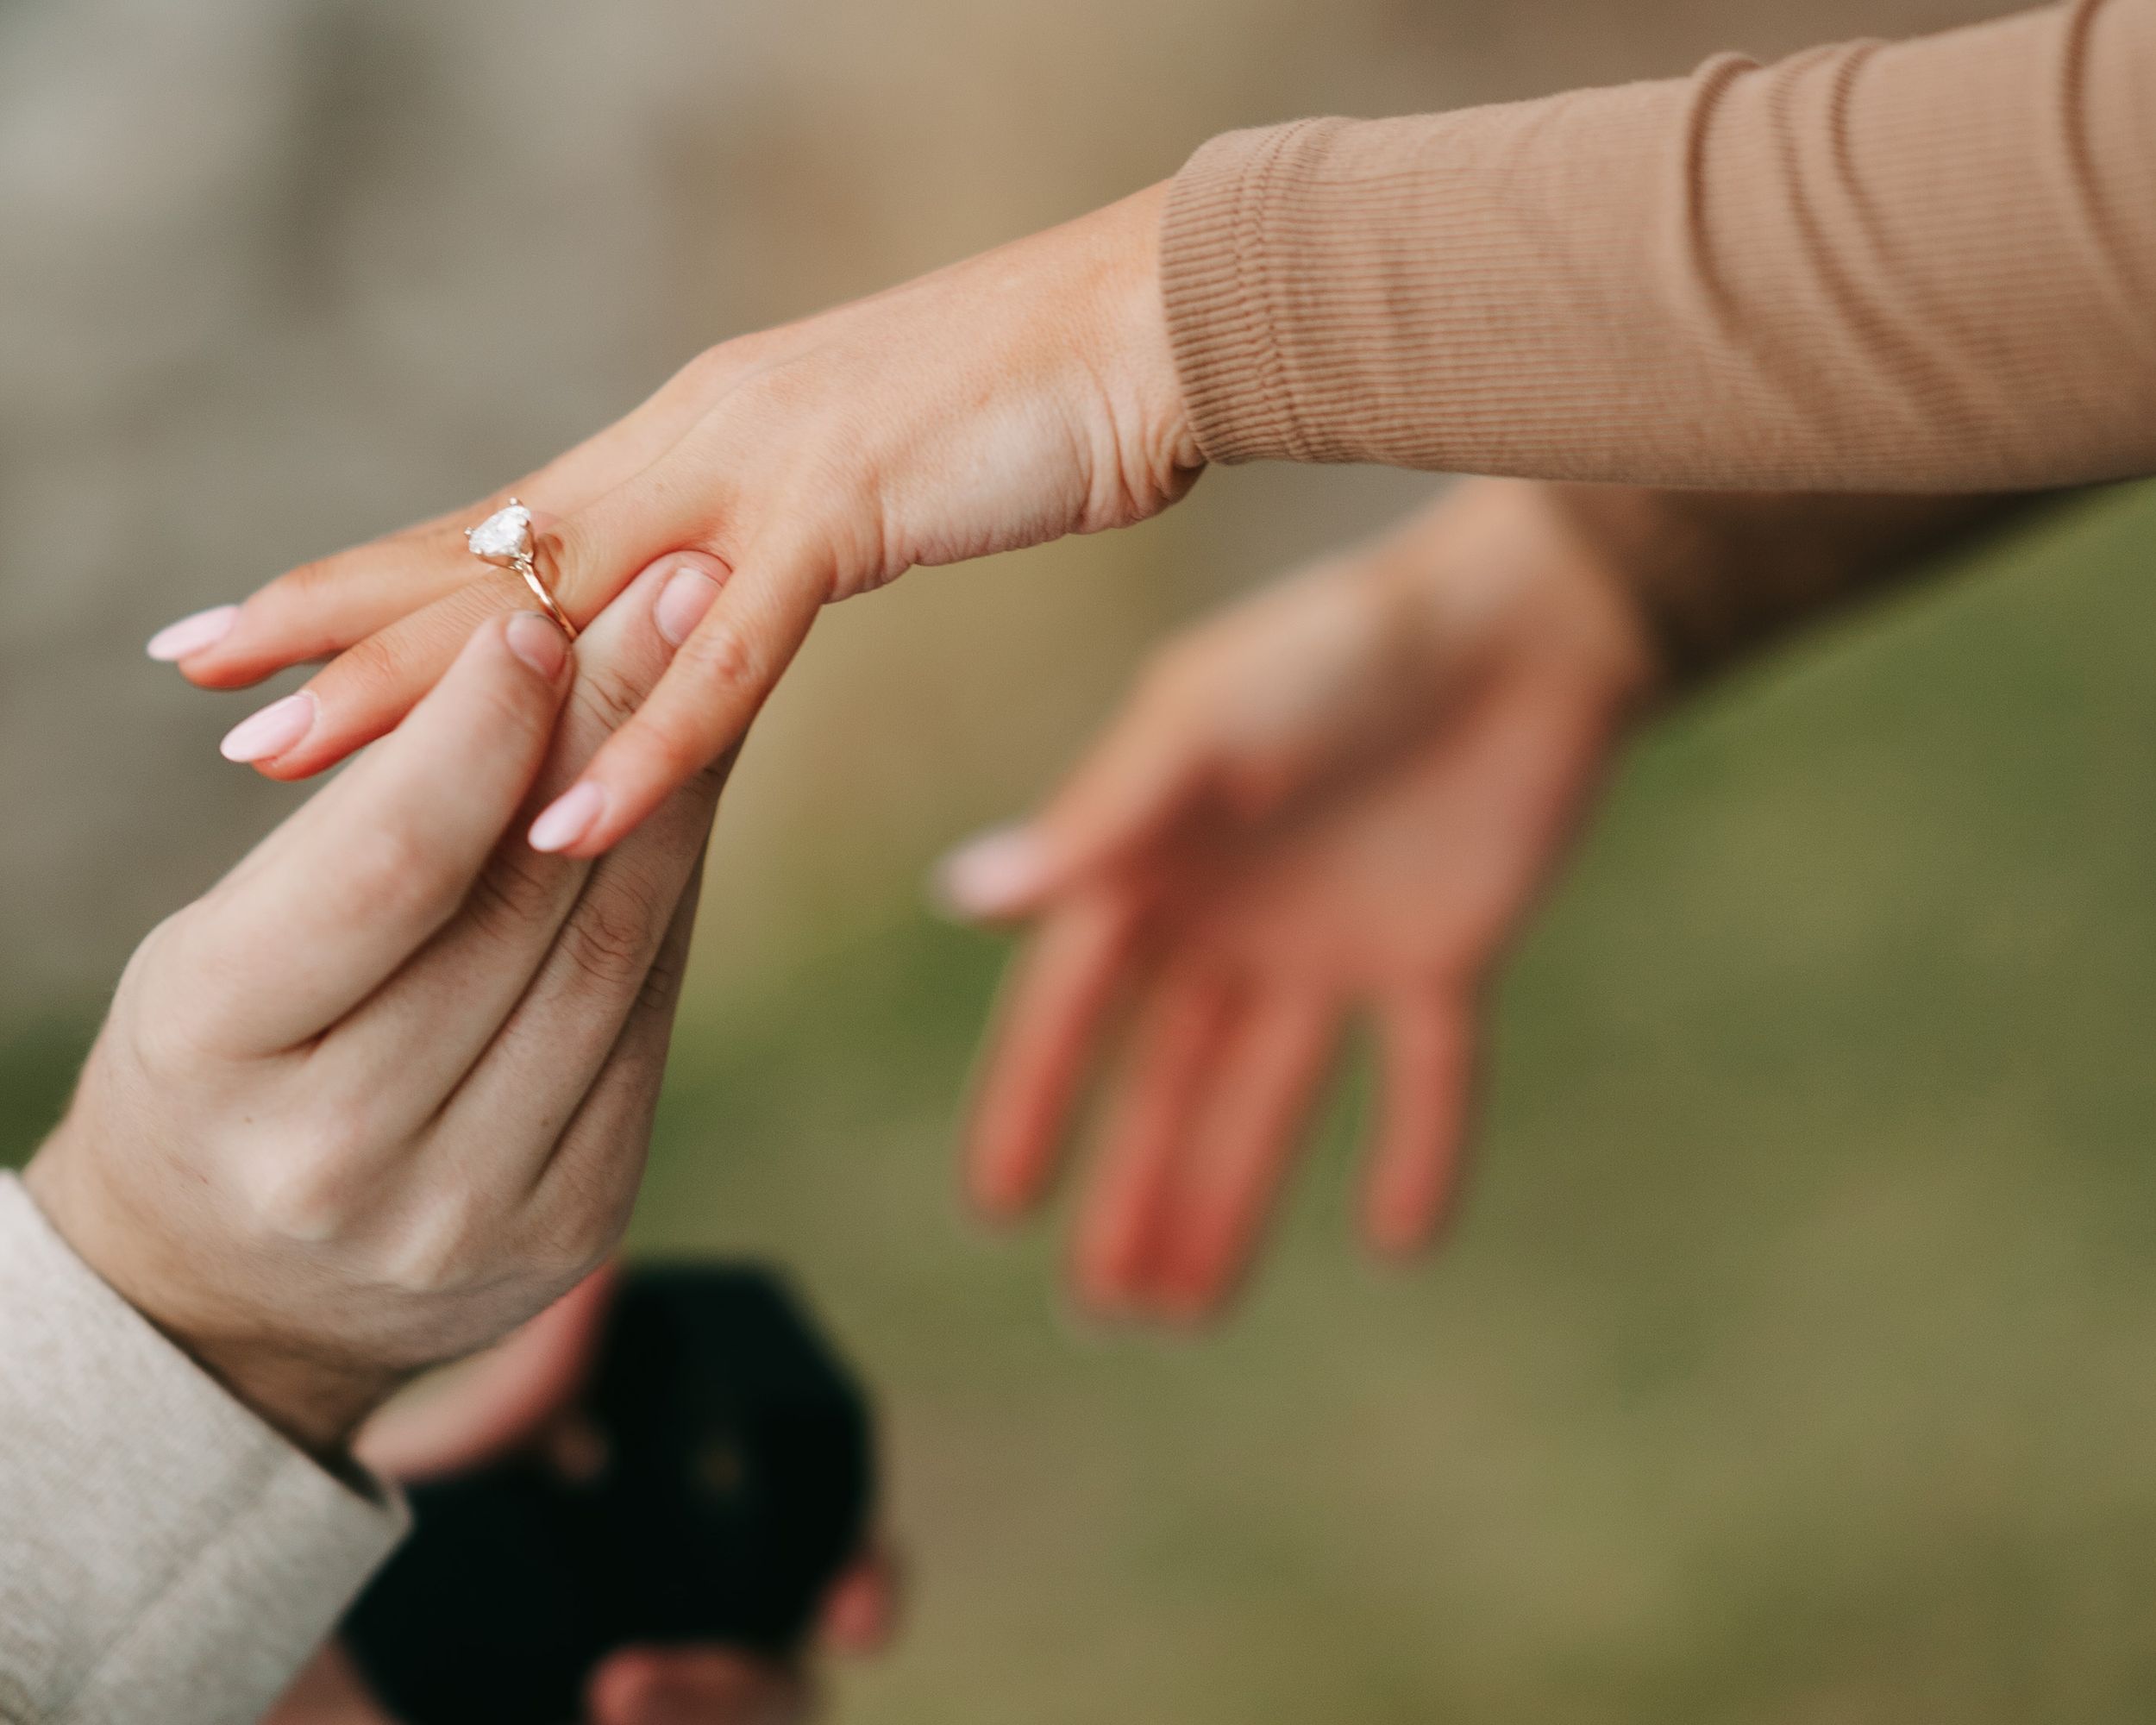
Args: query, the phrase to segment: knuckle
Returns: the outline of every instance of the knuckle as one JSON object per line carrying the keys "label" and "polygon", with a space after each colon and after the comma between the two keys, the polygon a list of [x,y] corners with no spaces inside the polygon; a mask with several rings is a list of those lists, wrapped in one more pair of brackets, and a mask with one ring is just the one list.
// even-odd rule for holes
{"label": "knuckle", "polygon": [[729,686],[757,684],[761,680],[762,657],[755,643],[738,628],[724,624],[693,634],[681,649],[680,656],[706,681]]}
{"label": "knuckle", "polygon": [[348,1233],[360,1205],[364,1182],[357,1173],[368,1159],[360,1154],[363,1134],[348,1123],[339,1122],[323,1128],[296,1151],[289,1142],[261,1146],[246,1160],[241,1176],[245,1211],[258,1237],[313,1245],[325,1245]]}
{"label": "knuckle", "polygon": [[544,705],[547,689],[535,676],[494,678],[476,693],[476,703],[480,709],[479,734],[518,747],[530,741],[544,726],[548,711]]}
{"label": "knuckle", "polygon": [[653,912],[647,893],[610,893],[587,897],[564,928],[561,944],[566,958],[587,979],[598,986],[617,994],[641,986],[651,967]]}
{"label": "knuckle", "polygon": [[482,935],[504,938],[518,937],[545,915],[560,891],[564,872],[554,859],[543,857],[523,845],[504,845],[474,882],[467,898],[466,913]]}
{"label": "knuckle", "polygon": [[620,730],[636,712],[640,705],[640,694],[618,671],[600,666],[586,672],[577,682],[575,698],[580,709],[610,732]]}
{"label": "knuckle", "polygon": [[352,914],[403,923],[445,913],[461,886],[438,850],[410,820],[389,817],[373,821],[344,837],[339,867],[342,886]]}
{"label": "knuckle", "polygon": [[673,1010],[685,978],[686,965],[670,953],[662,951],[649,965],[637,989],[636,1006],[642,1012],[661,1016]]}
{"label": "knuckle", "polygon": [[623,729],[612,746],[627,763],[632,776],[649,776],[668,785],[681,783],[711,763],[710,751],[699,733],[689,724],[669,714],[647,711],[635,725]]}
{"label": "knuckle", "polygon": [[248,627],[279,631],[291,628],[318,608],[327,592],[341,585],[337,559],[327,558],[304,562],[266,584],[243,603],[242,616]]}
{"label": "knuckle", "polygon": [[199,1081],[209,1068],[221,1061],[220,1032],[229,1020],[227,1007],[235,983],[216,944],[190,940],[197,906],[165,919],[145,937],[128,962],[115,993],[110,1021],[123,1032],[122,1044],[134,1068],[160,1089]]}
{"label": "knuckle", "polygon": [[364,697],[371,703],[403,688],[408,679],[408,665],[393,634],[386,632],[368,636],[345,649],[322,674],[325,706],[331,693],[348,690]]}
{"label": "knuckle", "polygon": [[475,1280],[475,1266],[486,1261],[488,1229],[468,1194],[443,1195],[421,1209],[382,1251],[377,1270],[380,1281],[397,1292],[408,1296],[435,1297],[461,1292]]}

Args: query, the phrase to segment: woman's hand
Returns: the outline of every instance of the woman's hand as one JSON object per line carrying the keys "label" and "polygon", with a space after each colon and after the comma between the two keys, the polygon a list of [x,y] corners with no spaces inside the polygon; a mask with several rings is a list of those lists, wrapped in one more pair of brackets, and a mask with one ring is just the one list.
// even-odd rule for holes
{"label": "woman's hand", "polygon": [[717,568],[693,555],[655,565],[594,624],[573,666],[560,631],[530,612],[483,622],[404,726],[285,823],[210,894],[154,930],[131,961],[68,1114],[25,1176],[47,1215],[93,1269],[273,1424],[317,1452],[335,1452],[363,1415],[411,1373],[492,1342],[589,1272],[618,1239],[640,1176],[720,773],[695,777],[636,838],[597,865],[535,855],[511,833],[512,823],[574,775],[615,721],[657,682],[672,651],[658,624],[714,601]]}
{"label": "woman's hand", "polygon": [[1381,544],[1263,594],[1169,647],[1104,739],[1029,827],[977,842],[946,865],[944,893],[962,913],[1038,925],[1007,982],[969,1126],[968,1185],[984,1210],[1007,1217],[1036,1201],[1056,1164],[1069,1113],[1118,1002],[1138,1007],[1078,1226],[1073,1275],[1082,1299],[1103,1310],[1193,1318],[1219,1305],[1248,1264],[1347,1014],[1372,1013],[1383,1046],[1383,1103],[1368,1173],[1364,1227],[1380,1249],[1406,1253],[1430,1239],[1454,1189],[1473,1073],[1479,994],[1490,965],[1549,877],[1655,674],[1633,607],[1532,485],[1476,480]]}
{"label": "woman's hand", "polygon": [[[1158,281],[1159,186],[1076,222],[802,323],[724,343],[697,359],[635,413],[511,489],[540,513],[538,563],[562,605],[580,624],[654,556],[687,547],[711,555],[732,572],[724,596],[691,636],[646,707],[611,740],[532,837],[541,848],[589,857],[612,845],[695,773],[736,744],[824,604],[887,583],[912,565],[946,563],[1144,519],[1181,496],[1199,468],[1173,365]],[[339,655],[306,688],[236,729],[226,751],[283,779],[316,773],[396,724],[442,671],[479,618],[523,595],[516,576],[485,571],[461,537],[499,499],[287,574],[240,606],[201,614],[163,631],[150,649],[207,687],[240,687],[298,662]]]}
{"label": "woman's hand", "polygon": [[[493,1349],[461,1367],[437,1391],[392,1403],[367,1423],[354,1443],[354,1452],[377,1476],[407,1482],[454,1476],[519,1452],[573,1455],[579,1442],[577,1401],[594,1364],[614,1287],[614,1273],[605,1269],[592,1276]],[[602,1662],[591,1676],[586,1703],[591,1725],[770,1725],[805,1716],[810,1693],[803,1672],[717,1645],[622,1647]],[[394,1725],[340,1645],[332,1642],[302,1673],[262,1725]],[[825,1601],[820,1637],[834,1652],[874,1653],[887,1640],[896,1612],[895,1587],[888,1559],[870,1551],[838,1579]]]}

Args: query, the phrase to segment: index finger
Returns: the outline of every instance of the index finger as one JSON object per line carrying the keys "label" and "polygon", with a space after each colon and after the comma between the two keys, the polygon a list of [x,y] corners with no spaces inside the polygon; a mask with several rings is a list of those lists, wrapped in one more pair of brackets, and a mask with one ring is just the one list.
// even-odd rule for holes
{"label": "index finger", "polygon": [[534,849],[584,857],[601,855],[640,825],[671,794],[741,741],[771,691],[805,641],[830,586],[827,558],[805,544],[744,554],[716,602],[680,649],[642,707],[602,746],[576,784],[538,816],[530,832]]}
{"label": "index finger", "polygon": [[457,911],[536,776],[569,681],[567,643],[544,617],[523,612],[483,625],[402,729],[284,824],[175,925],[186,957],[170,973],[186,988],[185,1013],[235,1054],[272,1053],[317,1035],[372,993]]}

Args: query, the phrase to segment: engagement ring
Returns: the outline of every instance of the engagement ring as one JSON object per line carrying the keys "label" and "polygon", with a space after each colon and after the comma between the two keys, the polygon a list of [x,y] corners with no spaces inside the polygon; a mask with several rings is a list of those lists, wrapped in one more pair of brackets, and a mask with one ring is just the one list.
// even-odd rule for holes
{"label": "engagement ring", "polygon": [[512,495],[505,505],[475,526],[467,530],[467,545],[472,553],[490,564],[516,571],[533,593],[548,615],[573,643],[579,632],[537,572],[531,511]]}

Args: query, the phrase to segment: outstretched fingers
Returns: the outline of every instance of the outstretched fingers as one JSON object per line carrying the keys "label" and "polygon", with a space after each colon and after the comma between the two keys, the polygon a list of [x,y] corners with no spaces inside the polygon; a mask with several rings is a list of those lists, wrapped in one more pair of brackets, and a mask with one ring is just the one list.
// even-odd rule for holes
{"label": "outstretched fingers", "polygon": [[1042,811],[1025,825],[983,833],[950,854],[939,867],[937,884],[940,896],[959,914],[988,922],[1036,915],[1075,885],[1135,860],[1200,809],[1217,759],[1210,713],[1171,683],[1156,682],[1127,704],[1106,737],[1087,755]]}
{"label": "outstretched fingers", "polygon": [[1193,969],[1164,976],[1141,1013],[1101,1137],[1101,1146],[1077,1224],[1073,1271],[1080,1298],[1102,1312],[1123,1312],[1142,1304],[1154,1271],[1182,1153],[1189,1140],[1219,1056],[1241,1008],[1232,985],[1218,975]]}
{"label": "outstretched fingers", "polygon": [[1238,1288],[1253,1262],[1300,1143],[1308,1112],[1329,1069],[1338,1025],[1338,1007],[1325,997],[1290,988],[1273,991],[1251,1003],[1220,1049],[1206,1105],[1186,1151],[1181,1176],[1174,1182],[1149,1289],[1163,1314],[1188,1320],[1216,1313]]}
{"label": "outstretched fingers", "polygon": [[242,603],[183,620],[154,636],[147,647],[151,657],[173,663],[191,682],[206,688],[231,689],[249,686],[291,666],[329,657],[443,595],[471,574],[467,553],[462,563],[451,551],[464,552],[462,536],[447,516],[300,566],[270,581]]}
{"label": "outstretched fingers", "polygon": [[968,1126],[966,1151],[967,1185],[976,1205],[992,1218],[1013,1216],[1036,1202],[1050,1181],[1094,1047],[1131,956],[1133,912],[1120,898],[1094,895],[1055,912],[1015,962],[986,1048]]}

